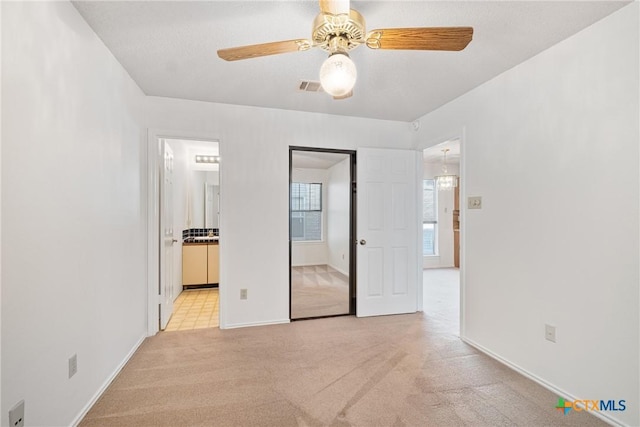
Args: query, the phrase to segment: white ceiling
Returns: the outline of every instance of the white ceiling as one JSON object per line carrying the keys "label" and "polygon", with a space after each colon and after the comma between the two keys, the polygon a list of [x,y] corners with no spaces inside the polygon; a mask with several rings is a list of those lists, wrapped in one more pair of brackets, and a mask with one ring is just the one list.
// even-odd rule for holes
{"label": "white ceiling", "polygon": [[320,49],[231,62],[220,60],[216,54],[217,49],[250,44],[310,37],[312,22],[319,9],[316,0],[267,1],[75,1],[74,5],[115,56],[147,95],[404,121],[412,121],[570,36],[628,3],[615,1],[353,1],[351,6],[365,16],[367,29],[428,26],[474,26],[474,39],[463,52],[374,51],[362,45],[350,53],[359,71],[353,97],[346,100],[334,100],[325,93],[309,93],[296,90],[300,80],[318,80],[318,71],[327,54]]}
{"label": "white ceiling", "polygon": [[423,150],[423,163],[442,163],[444,159],[444,154],[442,150],[448,149],[447,156],[447,164],[460,164],[460,139],[453,139]]}
{"label": "white ceiling", "polygon": [[294,151],[292,153],[292,167],[304,169],[328,169],[333,166],[349,157],[348,154],[323,152],[303,151]]}

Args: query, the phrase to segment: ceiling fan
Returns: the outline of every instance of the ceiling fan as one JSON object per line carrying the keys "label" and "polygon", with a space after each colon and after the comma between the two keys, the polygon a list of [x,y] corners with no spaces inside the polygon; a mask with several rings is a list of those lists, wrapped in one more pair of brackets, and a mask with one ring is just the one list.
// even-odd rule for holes
{"label": "ceiling fan", "polygon": [[350,97],[358,73],[354,64],[347,52],[363,44],[372,49],[461,51],[472,41],[473,27],[432,27],[376,29],[366,33],[364,17],[357,11],[351,8],[349,0],[319,0],[320,12],[314,20],[311,40],[305,39],[298,39],[222,49],[217,51],[219,57],[228,61],[232,61],[297,51],[304,51],[316,46],[329,52],[329,57],[322,65],[320,71],[320,81],[323,89],[337,99],[342,99]]}

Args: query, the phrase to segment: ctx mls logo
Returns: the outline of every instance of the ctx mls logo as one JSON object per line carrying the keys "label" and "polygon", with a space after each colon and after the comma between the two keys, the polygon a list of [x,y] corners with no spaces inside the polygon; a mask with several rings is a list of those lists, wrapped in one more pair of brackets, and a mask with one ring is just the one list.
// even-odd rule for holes
{"label": "ctx mls logo", "polygon": [[568,414],[571,410],[580,411],[625,411],[626,407],[626,400],[581,400],[569,401],[562,398],[559,398],[555,408],[560,411],[563,411],[564,415]]}

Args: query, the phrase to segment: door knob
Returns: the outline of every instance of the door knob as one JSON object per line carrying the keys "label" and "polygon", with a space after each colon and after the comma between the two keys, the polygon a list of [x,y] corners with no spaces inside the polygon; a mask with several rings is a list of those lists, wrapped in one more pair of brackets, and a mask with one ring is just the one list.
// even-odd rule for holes
{"label": "door knob", "polygon": [[359,243],[361,244],[359,245],[366,245],[366,241],[365,239],[361,239]]}
{"label": "door knob", "polygon": [[172,243],[176,243],[179,241],[176,239],[172,239]]}

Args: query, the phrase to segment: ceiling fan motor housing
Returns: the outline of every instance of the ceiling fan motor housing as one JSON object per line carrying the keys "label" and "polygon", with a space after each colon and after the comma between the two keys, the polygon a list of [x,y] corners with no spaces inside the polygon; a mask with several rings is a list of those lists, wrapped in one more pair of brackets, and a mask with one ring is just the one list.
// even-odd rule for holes
{"label": "ceiling fan motor housing", "polygon": [[321,13],[315,18],[314,22],[312,35],[313,43],[325,50],[335,54],[338,50],[346,52],[358,46],[364,42],[365,36],[365,21],[363,16],[355,10],[351,9],[348,15],[346,14],[335,15],[327,13]]}

